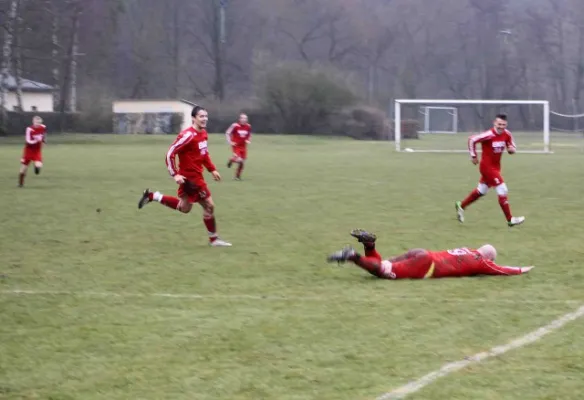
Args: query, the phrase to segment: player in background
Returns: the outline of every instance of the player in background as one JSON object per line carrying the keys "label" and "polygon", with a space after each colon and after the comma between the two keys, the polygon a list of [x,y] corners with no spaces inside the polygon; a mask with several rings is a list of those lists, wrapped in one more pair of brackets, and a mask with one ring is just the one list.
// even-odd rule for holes
{"label": "player in background", "polygon": [[347,261],[352,262],[376,277],[384,279],[417,279],[476,276],[481,275],[501,275],[505,276],[526,274],[534,267],[523,267],[499,266],[494,261],[497,254],[496,249],[487,243],[476,250],[468,248],[460,248],[443,251],[430,251],[423,249],[413,249],[402,255],[389,259],[384,260],[375,248],[376,235],[359,229],[351,231],[351,235],[364,245],[364,255],[359,254],[351,247],[347,247],[330,255],[327,261],[343,263]]}
{"label": "player in background", "polygon": [[234,179],[241,180],[241,176],[247,157],[247,145],[251,143],[251,126],[248,122],[248,117],[245,113],[241,113],[237,122],[233,123],[226,131],[226,137],[227,141],[232,147],[233,155],[229,160],[227,165],[230,169],[233,163],[237,163],[238,165]]}
{"label": "player in background", "polygon": [[[183,213],[189,213],[194,203],[199,203],[203,210],[203,221],[207,229],[209,238],[209,245],[216,247],[228,247],[232,245],[218,236],[214,210],[215,206],[203,175],[203,168],[207,169],[212,175],[214,180],[220,181],[221,177],[210,157],[208,150],[208,136],[206,129],[208,118],[207,110],[199,106],[195,106],[192,111],[192,126],[181,131],[167,152],[165,161],[170,174],[178,185],[177,197],[167,196],[157,191],[153,193],[146,189],[138,204],[138,209],[142,208],[151,201],[156,201],[165,206]],[[176,159],[177,155],[179,161],[177,166]]]}
{"label": "player in background", "polygon": [[464,210],[470,205],[488,192],[489,188],[495,188],[497,193],[500,206],[510,227],[521,224],[525,221],[525,216],[513,217],[508,200],[508,189],[501,174],[501,157],[506,148],[509,154],[514,154],[516,151],[516,146],[511,132],[507,130],[507,116],[504,114],[498,114],[495,119],[493,128],[490,129],[480,134],[470,136],[468,140],[468,147],[471,158],[471,162],[475,165],[479,164],[476,148],[477,143],[481,143],[482,147],[482,154],[479,167],[480,174],[481,176],[477,188],[472,191],[463,201],[457,201],[455,204],[457,215],[459,222],[464,222]]}
{"label": "player in background", "polygon": [[25,144],[21,160],[21,164],[19,176],[19,187],[23,187],[26,174],[28,169],[28,165],[33,161],[35,174],[39,174],[43,165],[42,160],[42,146],[46,141],[46,128],[41,117],[39,116],[34,116],[32,120],[32,125],[26,128],[25,137]]}

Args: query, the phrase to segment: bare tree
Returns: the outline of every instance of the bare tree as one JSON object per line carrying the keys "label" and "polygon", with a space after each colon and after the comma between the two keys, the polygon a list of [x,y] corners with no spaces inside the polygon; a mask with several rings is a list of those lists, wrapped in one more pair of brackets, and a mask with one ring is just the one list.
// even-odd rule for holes
{"label": "bare tree", "polygon": [[0,83],[0,107],[2,114],[2,120],[3,128],[6,128],[7,117],[6,110],[6,95],[7,91],[6,82],[9,77],[9,72],[12,54],[11,54],[13,38],[13,28],[17,14],[18,6],[18,0],[12,0],[10,4],[10,9],[5,32],[3,49],[2,54],[3,58],[2,61]]}

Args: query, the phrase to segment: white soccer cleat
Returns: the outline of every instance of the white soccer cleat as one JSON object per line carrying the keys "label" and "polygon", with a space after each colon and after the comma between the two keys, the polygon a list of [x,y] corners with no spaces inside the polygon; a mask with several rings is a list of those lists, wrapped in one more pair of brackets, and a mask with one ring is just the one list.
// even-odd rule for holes
{"label": "white soccer cleat", "polygon": [[460,201],[457,201],[455,204],[456,211],[457,213],[457,218],[460,223],[463,223],[464,221],[464,209],[463,209]]}
{"label": "white soccer cleat", "polygon": [[527,273],[533,269],[534,267],[535,266],[531,266],[527,267],[521,267],[521,273],[523,274]]}
{"label": "white soccer cleat", "polygon": [[525,217],[521,216],[519,217],[513,217],[512,216],[511,221],[508,222],[508,226],[511,227],[522,224],[525,220]]}
{"label": "white soccer cleat", "polygon": [[209,245],[212,247],[231,247],[232,245],[232,244],[223,240],[219,238],[218,238],[213,241],[214,242],[209,242]]}

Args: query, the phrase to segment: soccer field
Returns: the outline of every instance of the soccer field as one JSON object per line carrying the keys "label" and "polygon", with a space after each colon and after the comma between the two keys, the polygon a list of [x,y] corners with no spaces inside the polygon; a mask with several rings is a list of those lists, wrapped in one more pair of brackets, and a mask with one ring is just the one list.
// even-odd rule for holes
{"label": "soccer field", "polygon": [[[584,156],[579,145],[554,148],[555,155],[504,155],[503,166],[514,214],[527,216],[526,224],[509,230],[493,192],[468,209],[464,226],[455,221],[454,203],[476,186],[477,170],[464,154],[394,153],[392,143],[286,136],[255,136],[242,183],[231,179],[233,172],[225,166],[229,152],[222,135],[211,136],[210,152],[225,181],[211,184],[221,236],[235,245],[231,248],[209,248],[199,208],[187,216],[153,203],[138,211],[137,201],[146,186],[173,195],[177,187],[165,171],[164,154],[175,136],[87,136],[50,137],[44,153],[45,168],[39,177],[30,172],[23,190],[16,187],[22,140],[0,139],[0,399],[103,399],[292,400],[375,399],[448,364],[507,343],[545,326],[552,332],[539,340],[445,375],[406,397],[427,400],[581,399],[584,387],[584,317],[557,329],[549,323],[584,306]],[[527,276],[408,281],[377,281],[355,267],[325,263],[327,254],[351,243],[350,228],[366,228],[378,234],[378,249],[388,257],[414,247],[441,249],[490,243],[497,247],[501,264],[537,266]]]}

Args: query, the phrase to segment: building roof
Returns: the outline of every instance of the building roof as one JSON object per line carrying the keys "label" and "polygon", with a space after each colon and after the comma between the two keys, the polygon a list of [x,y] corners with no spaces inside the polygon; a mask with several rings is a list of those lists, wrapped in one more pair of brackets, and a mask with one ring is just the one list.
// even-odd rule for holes
{"label": "building roof", "polygon": [[[34,81],[27,79],[22,78],[22,90],[28,92],[49,92],[53,91],[53,87],[49,85],[39,82]],[[4,82],[4,86],[10,91],[16,91],[16,80],[14,76],[8,75],[7,79]]]}

